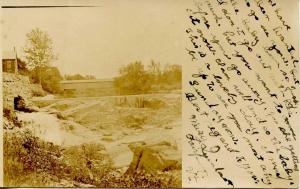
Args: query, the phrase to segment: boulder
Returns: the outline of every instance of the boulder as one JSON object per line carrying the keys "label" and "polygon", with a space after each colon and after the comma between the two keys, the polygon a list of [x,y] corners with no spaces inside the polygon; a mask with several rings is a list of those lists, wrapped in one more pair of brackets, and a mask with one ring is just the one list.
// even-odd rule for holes
{"label": "boulder", "polygon": [[20,111],[32,113],[30,112],[37,112],[38,110],[38,108],[34,106],[29,106],[25,103],[25,99],[21,96],[19,95],[16,97],[14,97],[14,109]]}
{"label": "boulder", "polygon": [[154,173],[158,171],[165,171],[181,169],[181,152],[174,146],[167,142],[163,142],[156,144],[148,145],[144,143],[134,143],[129,145],[129,147],[134,154],[133,159],[126,172],[128,174],[132,174],[136,172],[143,171],[151,173]]}

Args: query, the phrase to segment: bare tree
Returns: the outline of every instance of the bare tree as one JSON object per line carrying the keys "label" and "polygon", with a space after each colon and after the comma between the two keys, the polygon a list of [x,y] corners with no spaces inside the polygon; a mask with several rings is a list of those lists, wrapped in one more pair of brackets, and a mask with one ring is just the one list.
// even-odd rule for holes
{"label": "bare tree", "polygon": [[29,70],[31,70],[36,69],[38,73],[39,83],[40,85],[41,83],[42,78],[42,74],[41,72],[43,68],[50,66],[51,62],[57,59],[57,56],[54,54],[52,46],[52,40],[47,33],[43,31],[38,28],[34,28],[30,32],[26,34],[27,39],[26,44],[24,48],[24,51],[27,62],[27,66]]}

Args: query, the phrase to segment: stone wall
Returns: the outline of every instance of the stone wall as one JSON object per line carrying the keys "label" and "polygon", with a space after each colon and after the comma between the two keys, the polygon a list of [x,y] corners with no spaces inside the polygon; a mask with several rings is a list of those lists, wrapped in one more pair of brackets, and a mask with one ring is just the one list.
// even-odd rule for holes
{"label": "stone wall", "polygon": [[31,99],[32,95],[32,91],[31,91],[29,78],[26,76],[18,75],[10,73],[3,73],[3,107],[13,107],[13,101],[14,97],[18,96],[18,95],[22,96],[25,100],[27,100]]}

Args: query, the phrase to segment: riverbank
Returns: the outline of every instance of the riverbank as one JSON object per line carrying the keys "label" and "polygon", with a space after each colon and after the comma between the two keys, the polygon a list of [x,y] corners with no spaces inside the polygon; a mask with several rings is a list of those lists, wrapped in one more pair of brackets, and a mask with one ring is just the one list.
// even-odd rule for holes
{"label": "riverbank", "polygon": [[[181,97],[177,94],[167,94],[163,95],[151,95],[135,97],[120,97],[118,100],[110,98],[88,99],[62,99],[42,107],[36,112],[30,113],[16,112],[18,119],[22,124],[22,128],[15,128],[7,132],[7,135],[17,132],[21,135],[29,131],[33,137],[46,143],[42,146],[53,145],[60,149],[60,157],[59,162],[63,164],[61,172],[66,174],[58,176],[54,174],[56,179],[51,185],[58,186],[67,186],[83,184],[94,186],[111,186],[115,183],[125,183],[126,179],[130,179],[135,178],[136,182],[131,182],[132,186],[160,183],[159,185],[171,186],[180,185],[181,179],[181,148],[180,144],[181,126]],[[78,166],[83,166],[83,171],[79,177],[75,171]],[[163,183],[163,181],[153,175],[158,173],[169,183]],[[149,181],[140,184],[137,177],[144,177]],[[82,154],[80,156],[83,161],[76,163],[78,157],[73,156],[78,153]],[[97,157],[90,157],[89,153],[96,154],[97,148],[100,149]],[[103,175],[110,175],[109,181],[104,182],[105,177],[99,178]],[[67,175],[65,167],[71,170],[71,175]],[[43,173],[48,173],[50,170],[39,170]],[[39,185],[48,186],[48,182]],[[26,183],[19,183],[19,185],[26,186]],[[138,172],[143,172],[143,175],[135,174]],[[92,148],[89,152],[87,152],[87,148]],[[144,163],[134,166],[138,162]],[[132,167],[136,167],[136,170],[132,170]],[[98,159],[102,159],[101,164]],[[25,150],[21,147],[20,151]]]}

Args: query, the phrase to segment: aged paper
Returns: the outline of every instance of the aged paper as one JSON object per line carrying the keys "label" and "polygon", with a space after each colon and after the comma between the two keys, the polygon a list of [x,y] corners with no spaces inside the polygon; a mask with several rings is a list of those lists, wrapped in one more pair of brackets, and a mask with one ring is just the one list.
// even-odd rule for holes
{"label": "aged paper", "polygon": [[298,188],[299,167],[298,148],[299,114],[299,69],[298,49],[299,45],[298,14],[298,1],[294,0],[285,1],[281,0],[206,0],[196,1],[186,9],[187,20],[186,35],[189,43],[186,47],[186,52],[190,57],[190,61],[183,65],[184,74],[183,79],[183,121],[184,125],[183,142],[183,187],[207,187],[288,188]]}
{"label": "aged paper", "polygon": [[182,79],[182,63],[189,60],[183,47],[185,42],[185,9],[191,2],[169,0],[165,1],[115,0],[56,0],[38,1],[8,0],[1,4],[1,46],[2,62],[3,114],[1,118],[3,135],[3,183],[4,187],[59,187],[148,188],[180,188],[182,184],[182,152],[181,147],[182,121],[181,87]]}
{"label": "aged paper", "polygon": [[90,0],[26,0],[1,1],[1,96],[1,148],[1,164],[0,185],[7,187],[74,187],[181,188],[299,188],[299,148],[298,144],[299,122],[299,2],[295,0]]}

